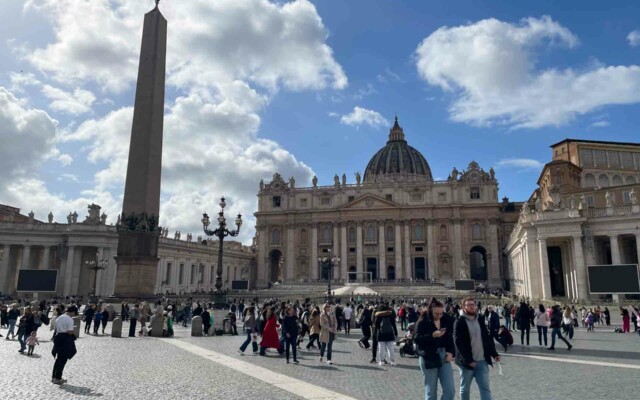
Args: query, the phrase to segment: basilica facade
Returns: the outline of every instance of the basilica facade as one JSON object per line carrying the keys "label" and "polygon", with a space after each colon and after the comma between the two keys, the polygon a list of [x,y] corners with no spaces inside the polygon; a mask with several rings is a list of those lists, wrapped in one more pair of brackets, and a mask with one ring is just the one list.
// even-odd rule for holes
{"label": "basilica facade", "polygon": [[260,182],[259,205],[256,214],[257,286],[275,282],[313,282],[318,280],[415,282],[430,281],[449,283],[461,278],[473,279],[493,287],[503,286],[508,281],[506,263],[501,251],[518,217],[519,205],[498,199],[498,182],[492,168],[487,172],[473,161],[463,170],[453,169],[447,180],[434,181],[428,162],[420,152],[408,144],[405,135],[396,118],[385,146],[372,157],[362,176],[356,172],[356,182],[347,183],[346,174],[335,176],[332,185],[320,185],[314,176],[312,187],[297,187],[293,178],[286,180],[277,172],[270,182]]}

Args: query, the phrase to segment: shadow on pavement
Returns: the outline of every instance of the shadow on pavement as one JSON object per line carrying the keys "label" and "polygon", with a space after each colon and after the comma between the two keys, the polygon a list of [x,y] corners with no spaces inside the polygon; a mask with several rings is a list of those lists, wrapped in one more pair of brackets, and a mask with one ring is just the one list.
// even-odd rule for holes
{"label": "shadow on pavement", "polygon": [[99,397],[104,396],[102,395],[104,394],[95,392],[93,389],[85,387],[79,386],[70,385],[65,383],[66,384],[60,385],[60,388],[70,393],[85,396],[95,397]]}
{"label": "shadow on pavement", "polygon": [[604,350],[592,349],[585,349],[577,348],[575,344],[571,351],[567,350],[566,345],[562,342],[556,342],[555,351],[550,351],[545,349],[524,351],[513,351],[512,354],[525,354],[534,355],[555,356],[553,355],[563,356],[566,354],[576,356],[590,357],[614,359],[621,359],[638,360],[640,356],[639,352],[627,351]]}

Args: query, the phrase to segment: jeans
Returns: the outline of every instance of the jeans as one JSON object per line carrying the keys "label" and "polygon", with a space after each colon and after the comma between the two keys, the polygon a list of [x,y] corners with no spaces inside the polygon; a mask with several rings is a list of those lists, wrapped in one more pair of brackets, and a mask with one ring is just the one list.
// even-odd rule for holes
{"label": "jeans", "polygon": [[320,357],[323,357],[326,349],[327,359],[329,361],[331,361],[332,355],[332,346],[334,339],[334,334],[330,332],[328,343],[321,342],[320,349]]}
{"label": "jeans", "polygon": [[486,361],[482,360],[483,361],[476,361],[476,366],[474,369],[470,369],[460,366],[460,379],[461,377],[460,388],[461,400],[470,400],[470,390],[473,379],[475,378],[479,389],[481,400],[491,400],[491,394],[489,380],[489,367]]}
{"label": "jeans", "polygon": [[544,338],[544,346],[547,346],[547,334],[548,328],[545,326],[537,326],[538,335],[539,345],[542,346],[542,342],[543,342],[542,338]]}
{"label": "jeans", "polygon": [[419,362],[421,371],[424,378],[425,390],[425,400],[437,400],[437,383],[439,379],[442,387],[442,395],[441,400],[454,400],[455,395],[455,391],[453,375],[453,370],[450,362],[445,362],[446,354],[443,348],[438,350],[442,361],[442,366],[439,368],[424,369],[424,358],[419,356]]}
{"label": "jeans", "polygon": [[[286,360],[289,361],[290,351],[290,347],[292,348],[293,358],[294,361],[298,360],[297,359],[297,348],[296,350],[297,335],[292,335],[288,338],[285,337],[285,342]],[[330,360],[330,355],[329,358]]]}
{"label": "jeans", "polygon": [[362,333],[363,337],[359,340],[364,346],[366,350],[370,347],[369,340],[370,336],[371,338],[371,327],[368,325],[364,326],[361,326]]}
{"label": "jeans", "polygon": [[395,345],[394,341],[386,341],[382,342],[378,342],[378,361],[382,363],[385,359],[385,349],[389,357],[389,361],[392,363],[396,362],[395,361],[394,354],[394,345]]}
{"label": "jeans", "polygon": [[249,329],[245,329],[246,335],[247,333],[247,338],[240,348],[240,351],[244,352],[250,343],[252,343],[252,348],[254,353],[258,351],[258,346],[256,342],[252,342],[252,332],[253,332],[251,328],[247,328]]}
{"label": "jeans", "polygon": [[521,333],[521,344],[524,345],[525,331],[526,333],[526,344],[529,345],[530,331],[530,327],[526,327],[522,326],[520,327]]}
{"label": "jeans", "polygon": [[562,335],[560,328],[552,328],[551,341],[551,348],[555,348],[556,335],[561,340],[565,342],[565,343],[568,347],[571,346],[569,343]]}
{"label": "jeans", "polygon": [[511,328],[511,319],[510,317],[506,317],[505,320],[505,328],[506,326],[507,330],[510,330]]}
{"label": "jeans", "polygon": [[16,323],[17,320],[13,319],[8,321],[9,327],[7,333],[7,340],[9,337],[10,334],[13,337],[15,337],[15,331],[14,331]]}
{"label": "jeans", "polygon": [[318,345],[319,335],[319,334],[315,333],[317,334],[310,334],[309,337],[309,341],[306,347],[308,351],[310,349],[314,342],[316,342]]}
{"label": "jeans", "polygon": [[18,332],[18,340],[21,346],[20,351],[24,351],[26,348],[26,342],[27,336],[25,331],[23,330]]}

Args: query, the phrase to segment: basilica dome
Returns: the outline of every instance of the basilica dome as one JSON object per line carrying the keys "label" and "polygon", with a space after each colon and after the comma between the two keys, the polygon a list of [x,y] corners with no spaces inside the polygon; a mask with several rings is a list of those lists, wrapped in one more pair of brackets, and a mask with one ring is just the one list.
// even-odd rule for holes
{"label": "basilica dome", "polygon": [[386,145],[373,156],[367,165],[364,175],[363,183],[370,183],[386,181],[433,181],[431,170],[424,156],[416,149],[408,145],[401,127],[399,126],[397,117],[396,115],[394,126],[390,129],[389,139]]}

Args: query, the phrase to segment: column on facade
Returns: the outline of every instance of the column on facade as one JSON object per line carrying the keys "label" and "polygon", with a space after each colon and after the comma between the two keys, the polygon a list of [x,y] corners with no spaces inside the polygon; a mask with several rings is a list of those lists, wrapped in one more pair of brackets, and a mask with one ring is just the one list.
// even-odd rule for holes
{"label": "column on facade", "polygon": [[51,247],[49,245],[45,245],[43,249],[43,255],[40,261],[39,269],[49,269],[50,265],[50,251]]}
{"label": "column on facade", "polygon": [[405,277],[413,277],[411,266],[411,259],[410,244],[411,240],[410,235],[410,220],[405,220],[404,223],[404,234],[403,241],[404,247],[403,251],[404,255],[404,273]]}
{"label": "column on facade", "polygon": [[348,262],[347,257],[348,257],[347,253],[348,249],[347,240],[347,222],[342,222],[340,229],[341,233],[340,256],[341,258],[340,277],[346,281],[348,280]]}
{"label": "column on facade", "polygon": [[495,219],[490,219],[488,224],[489,230],[489,243],[491,248],[491,252],[490,265],[488,272],[488,278],[492,283],[497,285],[501,283],[500,265],[500,261],[501,249],[498,242],[498,221]]}
{"label": "column on facade", "polygon": [[379,227],[378,241],[379,255],[379,270],[380,278],[385,279],[387,278],[386,252],[385,227],[384,221],[378,221]]}
{"label": "column on facade", "polygon": [[[339,239],[339,226],[337,222],[334,222],[333,226],[332,239],[332,256],[339,257],[342,259],[340,252]],[[340,270],[342,261],[333,267],[332,265],[331,275],[331,279],[340,279],[341,275]]]}
{"label": "column on facade", "polygon": [[0,264],[0,290],[3,293],[8,293],[12,292],[11,283],[10,284],[11,278],[9,275],[9,263],[11,252],[11,246],[8,244],[4,244],[3,249],[3,257]]}
{"label": "column on facade", "polygon": [[611,235],[610,237],[609,235],[611,252],[612,264],[616,265],[617,264],[621,264],[621,259],[619,242],[618,237],[617,235]]}
{"label": "column on facade", "polygon": [[69,245],[67,249],[67,254],[64,267],[62,276],[64,280],[64,286],[63,295],[72,295],[71,290],[73,270],[74,266],[75,250],[75,246]]}
{"label": "column on facade", "polygon": [[[265,284],[266,285],[269,280],[269,275],[268,277],[270,266],[269,257],[267,249],[267,243],[269,239],[267,232],[266,227],[262,226],[257,226],[258,241],[257,239],[258,247],[258,254],[256,258],[257,268],[257,280]],[[172,276],[172,285],[176,282]],[[174,266],[174,270],[178,268],[177,266]]]}
{"label": "column on facade", "polygon": [[589,291],[587,283],[587,271],[584,260],[583,248],[582,243],[582,237],[577,235],[572,237],[575,268],[576,280],[578,288],[578,300],[587,299],[589,296]]}
{"label": "column on facade", "polygon": [[401,228],[401,222],[396,220],[395,227],[395,232],[394,237],[395,243],[394,245],[395,261],[396,279],[402,279],[406,277],[403,272],[402,261],[402,242],[401,237],[402,233]]}
{"label": "column on facade", "polygon": [[30,265],[31,253],[31,245],[24,245],[23,248],[22,258],[21,262],[20,269],[27,269],[31,267]]}
{"label": "column on facade", "polygon": [[310,241],[311,249],[311,260],[309,264],[311,271],[310,275],[312,280],[318,280],[318,267],[319,269],[318,262],[318,240],[317,224],[313,224],[311,231],[311,243]]}
{"label": "column on facade", "polygon": [[[156,273],[155,293],[160,293],[162,290],[162,279],[165,266],[165,260],[164,258],[159,256],[159,260],[157,264]],[[106,273],[103,273],[103,279],[106,275]],[[104,248],[103,250],[103,256],[104,254]],[[102,271],[105,272],[107,271]]]}
{"label": "column on facade", "polygon": [[99,285],[98,283],[97,288],[98,293],[104,296],[112,295],[113,291],[113,286],[110,286],[110,279],[112,271],[112,261],[115,266],[115,262],[113,259],[110,247],[104,247],[100,250],[101,252],[101,259],[105,260],[106,269],[100,271],[99,280]]}
{"label": "column on facade", "polygon": [[539,252],[539,263],[541,283],[540,287],[541,289],[541,299],[552,299],[551,288],[551,284],[550,280],[549,267],[547,247],[547,243],[545,238],[538,238]]}
{"label": "column on facade", "polygon": [[530,294],[531,297],[540,298],[542,295],[541,283],[542,285],[540,250],[536,238],[532,236],[527,236],[527,263],[526,268],[529,274]]}
{"label": "column on facade", "polygon": [[565,260],[570,260],[570,257],[568,253],[568,249],[564,246],[562,248],[562,265],[564,274],[563,279],[565,287],[565,297],[568,299],[574,299],[575,297],[572,278],[573,263],[569,262],[565,262]]}
{"label": "column on facade", "polygon": [[[462,244],[461,220],[456,217],[453,221],[453,246],[454,250],[453,255],[453,263],[452,267],[454,280],[460,278],[460,269],[462,266],[463,257]],[[470,266],[465,260],[465,268],[470,268]],[[468,275],[470,270],[464,273]]]}
{"label": "column on facade", "polygon": [[427,248],[428,256],[427,254],[428,262],[428,278],[438,279],[438,274],[436,262],[436,253],[437,251],[434,238],[435,236],[435,221],[432,219],[426,219],[427,241]]}
{"label": "column on facade", "polygon": [[287,231],[287,235],[286,250],[287,253],[285,261],[286,265],[286,273],[284,273],[284,280],[293,281],[295,278],[295,271],[294,273],[295,265],[295,226],[292,224],[288,224],[286,227]]}
{"label": "column on facade", "polygon": [[362,272],[364,272],[363,263],[363,229],[362,222],[358,220],[356,230],[356,269],[359,274],[358,279],[364,278]]}

